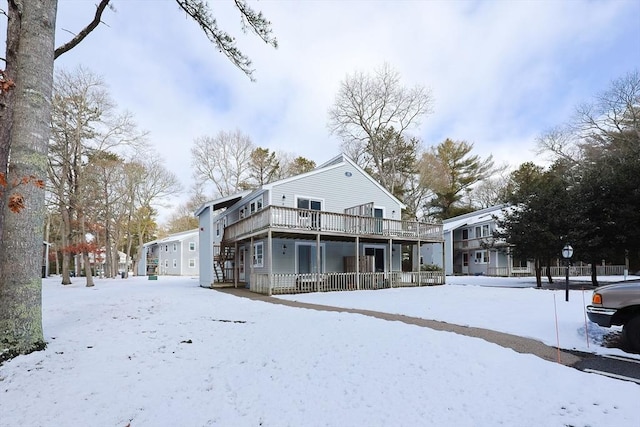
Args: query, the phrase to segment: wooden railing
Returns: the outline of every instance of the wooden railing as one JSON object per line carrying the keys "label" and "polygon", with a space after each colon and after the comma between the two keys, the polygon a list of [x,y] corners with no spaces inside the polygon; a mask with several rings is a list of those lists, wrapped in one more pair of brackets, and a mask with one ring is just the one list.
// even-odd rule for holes
{"label": "wooden railing", "polygon": [[255,232],[269,228],[277,229],[295,232],[318,231],[337,234],[367,236],[384,236],[402,238],[411,238],[438,242],[443,240],[442,225],[440,224],[357,216],[338,213],[272,206],[268,206],[264,209],[225,227],[224,240],[232,241]]}
{"label": "wooden railing", "polygon": [[493,237],[482,237],[484,238],[471,239],[456,241],[454,243],[454,249],[460,249],[464,250],[471,249],[476,249],[485,248],[489,246],[494,246],[505,245],[506,241],[503,239],[497,239]]}
{"label": "wooden railing", "polygon": [[443,272],[400,272],[358,273],[350,272],[351,273],[287,274],[283,273],[267,274],[252,274],[250,280],[250,291],[267,295],[338,291],[363,290],[371,290],[400,287],[430,286],[444,284],[445,277]]}

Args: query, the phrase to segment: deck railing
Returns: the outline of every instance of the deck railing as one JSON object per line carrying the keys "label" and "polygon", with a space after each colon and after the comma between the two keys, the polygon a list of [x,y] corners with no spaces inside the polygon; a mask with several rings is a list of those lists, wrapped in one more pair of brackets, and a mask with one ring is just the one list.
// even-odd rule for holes
{"label": "deck railing", "polygon": [[348,291],[353,290],[371,290],[401,287],[410,287],[439,285],[445,283],[445,277],[443,272],[395,272],[359,273],[349,272],[351,273],[289,274],[282,273],[266,274],[252,274],[250,281],[250,291],[267,295],[304,293],[313,292]]}
{"label": "deck railing", "polygon": [[269,206],[264,209],[227,226],[224,234],[225,240],[232,241],[245,235],[269,228],[284,230],[294,232],[318,231],[337,234],[367,236],[384,236],[402,238],[412,238],[438,242],[443,240],[443,230],[441,224],[357,216],[339,213],[273,206]]}

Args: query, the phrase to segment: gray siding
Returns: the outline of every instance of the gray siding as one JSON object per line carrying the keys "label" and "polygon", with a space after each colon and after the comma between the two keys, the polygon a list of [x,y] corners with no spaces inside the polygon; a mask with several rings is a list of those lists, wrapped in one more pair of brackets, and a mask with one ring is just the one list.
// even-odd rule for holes
{"label": "gray siding", "polygon": [[211,208],[209,207],[199,214],[199,229],[198,254],[199,282],[200,286],[210,286],[213,282],[213,241],[214,233],[212,221]]}
{"label": "gray siding", "polygon": [[[305,197],[322,200],[323,204],[322,210],[332,212],[343,213],[345,209],[358,205],[373,202],[376,208],[383,208],[384,218],[391,218],[400,219],[401,206],[381,188],[357,169],[347,163],[322,170],[321,173],[313,174],[279,184],[274,187],[270,195],[272,204],[278,206],[297,207],[296,200],[300,197]],[[351,177],[345,174],[351,173]]]}

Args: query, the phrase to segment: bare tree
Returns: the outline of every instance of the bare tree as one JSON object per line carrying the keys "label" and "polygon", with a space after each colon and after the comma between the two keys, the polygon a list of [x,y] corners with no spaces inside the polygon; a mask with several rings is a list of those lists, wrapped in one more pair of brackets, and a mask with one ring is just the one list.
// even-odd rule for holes
{"label": "bare tree", "polygon": [[199,227],[198,218],[193,214],[206,200],[203,194],[201,194],[196,187],[195,191],[187,202],[180,205],[173,211],[163,229],[166,234],[172,234],[197,228]]}
{"label": "bare tree", "polygon": [[537,140],[539,154],[548,154],[551,160],[563,160],[575,165],[579,164],[584,158],[588,151],[600,150],[606,147],[612,139],[632,144],[638,137],[638,129],[640,129],[640,71],[636,69],[621,77],[613,80],[609,88],[594,97],[592,101],[583,103],[578,106],[574,115],[567,123],[545,131]]}
{"label": "bare tree", "polygon": [[379,133],[394,127],[396,134],[402,135],[410,128],[419,125],[421,119],[431,111],[433,101],[429,89],[419,85],[409,88],[402,86],[399,73],[391,68],[389,64],[385,63],[371,74],[358,72],[347,76],[341,84],[333,106],[329,111],[329,128],[332,133],[337,135],[343,140],[343,151],[362,167],[381,164],[378,158]]}
{"label": "bare tree", "polygon": [[546,155],[549,161],[553,161],[556,159],[561,159],[572,164],[576,164],[581,161],[582,156],[580,150],[580,140],[576,136],[570,126],[565,125],[552,128],[544,132],[536,138],[537,152],[538,155]]}
{"label": "bare tree", "polygon": [[191,150],[192,158],[192,165],[194,169],[194,179],[201,183],[213,184],[216,196],[225,196],[233,194],[239,191],[241,183],[247,181],[249,177],[248,166],[251,160],[251,154],[255,148],[250,138],[239,130],[232,132],[221,131],[214,137],[205,136],[197,138]]}
{"label": "bare tree", "polygon": [[[137,262],[140,258],[143,243],[151,238],[157,227],[154,218],[157,212],[154,206],[160,206],[165,199],[182,191],[182,187],[176,175],[165,167],[162,160],[157,155],[153,154],[142,160],[129,162],[125,166],[125,176],[127,200],[126,223],[127,233],[125,253],[132,257],[133,263],[133,271],[136,271]],[[133,251],[134,242],[137,247]],[[138,158],[143,156],[139,153]],[[135,237],[137,241],[133,242]]]}
{"label": "bare tree", "polygon": [[[55,196],[65,229],[62,240],[63,258],[63,284],[71,283],[69,275],[69,262],[72,255],[93,250],[85,241],[85,228],[95,228],[95,224],[101,223],[106,261],[106,277],[112,277],[115,273],[113,261],[116,257],[118,238],[122,233],[113,223],[124,214],[124,192],[117,187],[123,182],[122,159],[116,152],[136,151],[144,142],[144,134],[138,131],[130,113],[118,114],[100,78],[82,67],[73,72],[61,71],[56,75],[53,100],[52,133],[49,154],[49,174],[52,192]],[[91,275],[85,266],[87,285],[91,283]]]}
{"label": "bare tree", "polygon": [[[469,204],[480,209],[491,207],[505,202],[507,195],[507,191],[509,184],[509,176],[502,172],[492,177],[488,177],[480,181],[474,186],[469,194]],[[504,171],[506,171],[506,167],[504,167]]]}
{"label": "bare tree", "polygon": [[[45,201],[43,184],[47,173],[47,145],[49,141],[54,58],[71,49],[87,37],[100,23],[102,14],[110,0],[100,0],[93,20],[68,43],[56,50],[54,44],[56,22],[57,0],[18,1],[7,0],[7,10],[0,19],[7,18],[6,52],[3,59],[6,66],[0,73],[0,188],[4,182],[26,183],[16,192],[14,188],[2,188],[0,198],[0,361],[44,348],[45,344],[42,332],[41,283],[42,225],[44,221]],[[235,40],[226,32],[219,30],[207,2],[202,0],[177,0],[180,7],[197,22],[208,37],[232,62],[251,78],[250,61],[235,46]],[[249,29],[274,48],[278,43],[271,35],[270,24],[261,13],[256,12],[243,0],[235,0],[234,4],[240,13],[244,31]]]}

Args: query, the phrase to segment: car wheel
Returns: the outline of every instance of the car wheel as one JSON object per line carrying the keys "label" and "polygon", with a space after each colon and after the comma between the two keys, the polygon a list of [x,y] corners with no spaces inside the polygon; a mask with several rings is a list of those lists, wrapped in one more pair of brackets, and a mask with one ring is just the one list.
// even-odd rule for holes
{"label": "car wheel", "polygon": [[633,350],[640,351],[640,315],[635,316],[626,322],[623,328],[623,334],[627,342]]}

